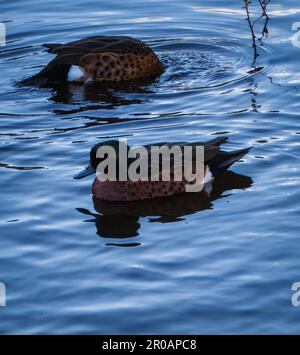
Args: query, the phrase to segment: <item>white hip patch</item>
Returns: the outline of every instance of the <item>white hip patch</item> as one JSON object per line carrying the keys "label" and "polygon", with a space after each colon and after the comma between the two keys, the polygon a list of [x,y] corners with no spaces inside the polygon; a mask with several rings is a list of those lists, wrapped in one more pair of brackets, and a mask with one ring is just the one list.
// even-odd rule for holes
{"label": "white hip patch", "polygon": [[84,72],[79,66],[73,65],[72,65],[68,73],[68,81],[84,81],[85,77],[85,73]]}
{"label": "white hip patch", "polygon": [[212,183],[213,183],[214,178],[208,166],[206,166],[206,171],[204,179],[204,189],[209,196],[212,191],[213,187]]}
{"label": "white hip patch", "polygon": [[212,181],[213,180],[213,176],[208,166],[206,166],[206,172],[204,178],[204,183],[208,183]]}

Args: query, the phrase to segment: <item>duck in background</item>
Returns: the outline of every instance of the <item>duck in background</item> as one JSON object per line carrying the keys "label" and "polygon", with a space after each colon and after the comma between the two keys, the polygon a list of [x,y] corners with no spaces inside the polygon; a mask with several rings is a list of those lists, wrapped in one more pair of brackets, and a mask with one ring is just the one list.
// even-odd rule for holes
{"label": "duck in background", "polygon": [[80,82],[84,83],[93,82],[113,83],[133,81],[138,79],[149,78],[153,78],[159,75],[163,72],[163,67],[159,59],[150,47],[141,41],[130,37],[112,36],[96,36],[64,44],[44,44],[43,46],[47,48],[49,53],[57,56],[42,70],[36,75],[21,82],[21,84],[26,85],[44,84],[63,81]]}

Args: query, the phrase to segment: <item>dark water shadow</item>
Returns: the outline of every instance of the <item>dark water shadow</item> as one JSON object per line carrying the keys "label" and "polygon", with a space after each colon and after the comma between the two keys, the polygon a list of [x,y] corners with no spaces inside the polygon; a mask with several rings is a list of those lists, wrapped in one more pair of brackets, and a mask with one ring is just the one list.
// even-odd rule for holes
{"label": "dark water shadow", "polygon": [[[109,109],[117,106],[142,103],[144,101],[135,98],[133,99],[126,99],[121,97],[121,94],[149,94],[153,93],[148,87],[155,82],[159,78],[153,78],[143,78],[128,82],[114,83],[97,83],[97,82],[85,84],[81,83],[63,82],[41,83],[34,86],[40,89],[45,89],[50,91],[50,96],[49,100],[55,103],[64,104],[77,104],[81,102],[86,105],[88,102],[93,103],[101,103],[106,104],[102,108]],[[23,87],[22,82],[17,85]],[[100,109],[98,105],[95,109]]]}
{"label": "dark water shadow", "polygon": [[[253,184],[253,180],[247,176],[237,174],[230,171],[221,177],[216,179],[213,185],[213,189],[209,195],[205,192],[193,193],[188,193],[172,196],[168,198],[160,198],[131,202],[110,202],[97,199],[93,200],[94,204],[94,208],[97,213],[93,213],[86,209],[81,208],[77,208],[78,211],[94,218],[86,221],[95,223],[97,235],[102,238],[123,239],[139,236],[140,218],[149,217],[148,223],[171,223],[186,219],[184,217],[201,211],[213,208],[213,202],[221,198],[227,197],[231,193],[223,194],[227,191],[235,189],[244,189],[248,188]],[[140,245],[140,243],[111,243],[105,245],[127,247]]]}

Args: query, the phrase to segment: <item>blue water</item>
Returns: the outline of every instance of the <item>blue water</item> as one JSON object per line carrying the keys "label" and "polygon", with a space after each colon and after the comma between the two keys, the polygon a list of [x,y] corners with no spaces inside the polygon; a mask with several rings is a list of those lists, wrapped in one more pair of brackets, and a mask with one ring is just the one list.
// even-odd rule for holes
{"label": "blue water", "polygon": [[[0,249],[0,281],[6,285],[6,307],[0,307],[0,333],[5,334],[61,334],[178,333],[189,334],[300,333],[300,309],[291,305],[291,285],[300,279],[299,215],[300,209],[299,165],[300,49],[292,44],[292,24],[300,21],[300,6],[298,0],[270,1],[268,34],[259,45],[259,57],[254,61],[250,35],[241,1],[232,0],[198,1],[194,0],[165,2],[154,0],[102,1],[54,0],[50,3],[34,0],[2,1],[0,21],[6,24],[7,42],[0,50]],[[130,144],[203,140],[225,134],[230,137],[227,150],[252,146],[252,151],[215,185],[211,196],[199,195],[132,204],[128,206],[93,201],[90,192],[92,178],[76,181],[72,179],[73,174],[86,165],[90,147],[103,138],[126,137]],[[45,88],[21,87],[17,82],[34,74],[52,58],[40,44],[70,41],[94,35],[128,35],[147,41],[165,64],[165,73],[149,86],[99,92],[87,87],[64,85]],[[253,0],[253,9],[258,10],[257,2]]]}

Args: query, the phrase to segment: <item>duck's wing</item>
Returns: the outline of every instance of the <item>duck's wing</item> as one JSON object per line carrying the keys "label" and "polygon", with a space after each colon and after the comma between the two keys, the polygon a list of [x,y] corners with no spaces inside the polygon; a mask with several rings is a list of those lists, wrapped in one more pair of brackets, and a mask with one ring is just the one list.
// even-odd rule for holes
{"label": "duck's wing", "polygon": [[[186,142],[178,142],[174,143],[166,142],[162,142],[144,146],[148,152],[149,158],[151,154],[151,147],[160,147],[165,146],[169,148],[169,149],[175,146],[176,145],[180,147],[181,149],[185,146],[189,146],[195,149],[192,149],[192,160],[196,159],[196,150],[195,148],[200,146],[204,147],[204,160],[205,162],[209,161],[215,157],[216,157],[220,150],[221,145],[227,142],[229,138],[225,136],[221,136],[206,142],[192,142],[194,143]],[[172,160],[172,155],[171,158]]]}
{"label": "duck's wing", "polygon": [[[96,37],[91,37],[81,40],[72,42],[65,44],[44,44],[43,46],[47,48],[49,53],[57,55],[57,60],[62,59],[65,64],[66,58],[70,56],[70,62],[67,64],[78,64],[80,57],[86,54],[93,53],[104,53],[108,52],[121,54],[122,53],[140,53],[149,49],[147,45],[140,41],[129,37],[119,36],[100,36]],[[77,61],[74,62],[74,57],[77,57]]]}
{"label": "duck's wing", "polygon": [[225,136],[222,136],[209,141],[204,144],[204,159],[206,163],[218,155],[221,150],[220,148],[222,144],[226,143],[227,142],[229,138]]}
{"label": "duck's wing", "polygon": [[[168,147],[170,149],[175,146],[179,146],[183,151],[183,147],[188,146],[192,147],[192,162],[193,167],[196,161],[196,147],[200,146],[204,147],[204,161],[205,165],[216,158],[221,151],[220,146],[228,141],[228,137],[224,137],[219,137],[209,141],[205,142],[192,142],[194,143],[186,142],[179,142],[173,143],[167,142],[163,142],[146,145],[143,147],[147,149],[144,154],[147,154],[148,158],[148,173],[150,177],[151,171],[151,148],[156,147],[160,148],[164,146]],[[170,160],[171,176],[176,165],[177,167],[178,162],[174,161],[174,155],[170,153]],[[163,174],[162,158],[163,157],[159,156],[159,175]]]}

